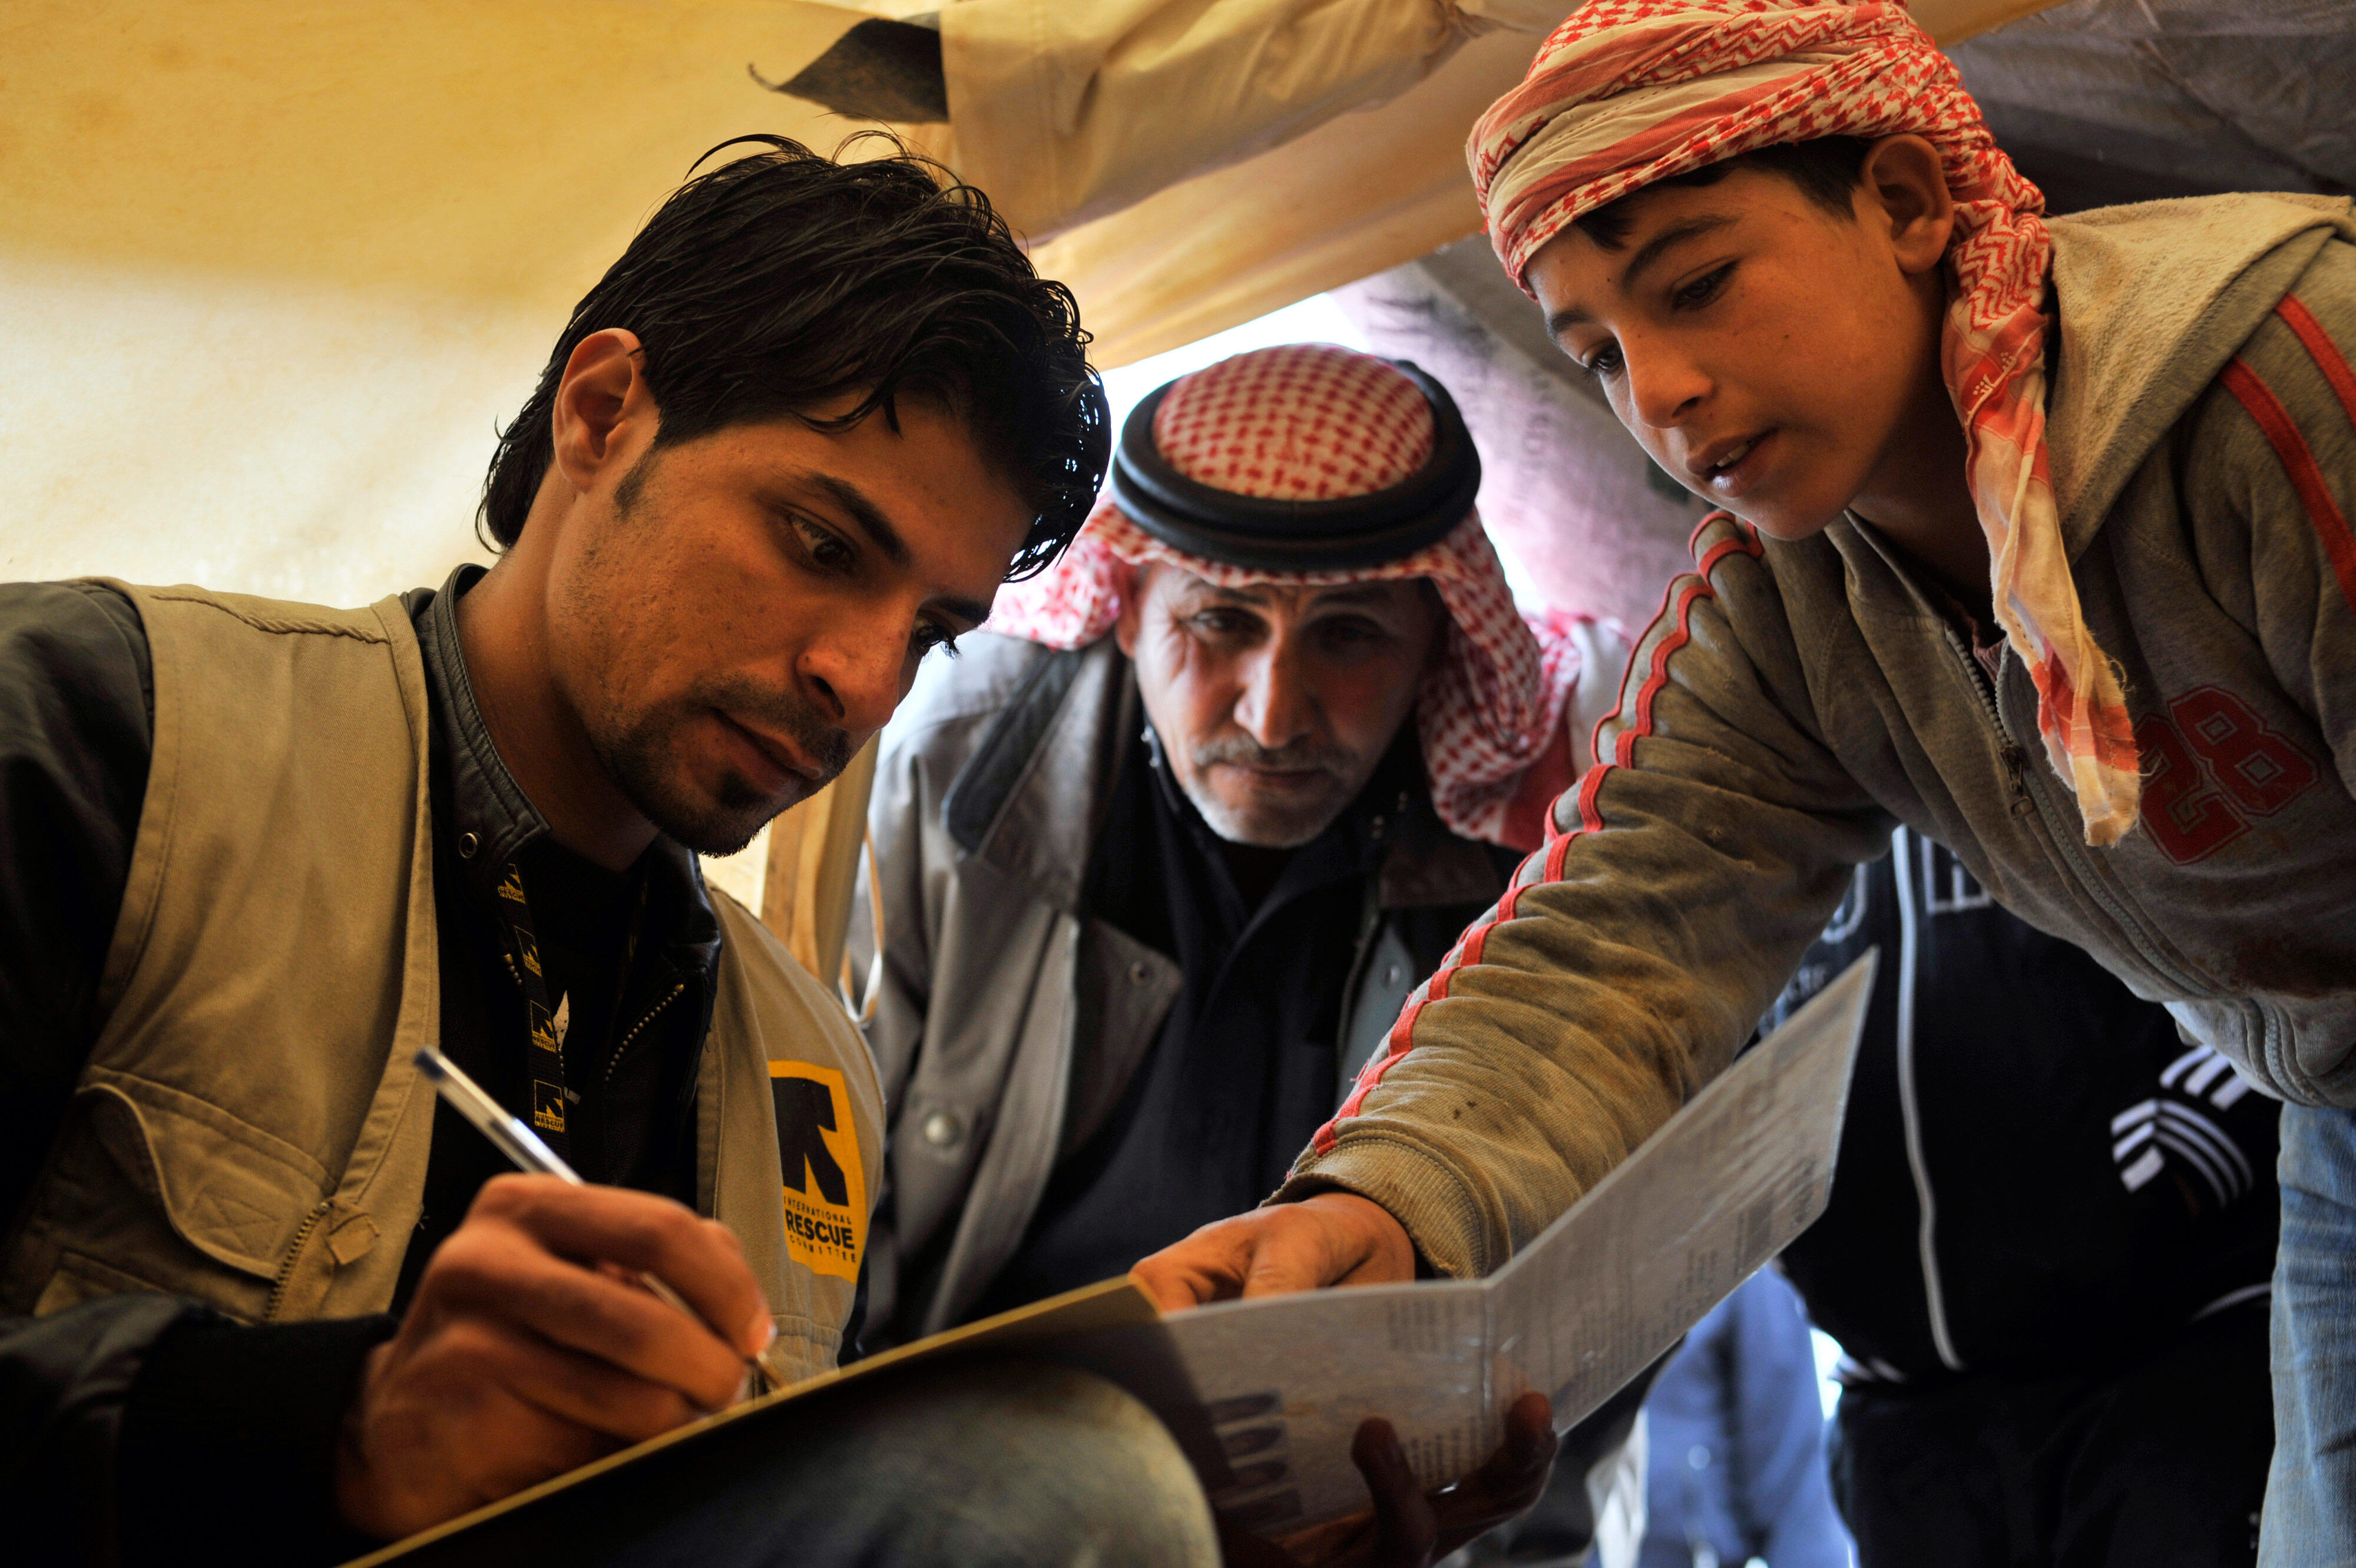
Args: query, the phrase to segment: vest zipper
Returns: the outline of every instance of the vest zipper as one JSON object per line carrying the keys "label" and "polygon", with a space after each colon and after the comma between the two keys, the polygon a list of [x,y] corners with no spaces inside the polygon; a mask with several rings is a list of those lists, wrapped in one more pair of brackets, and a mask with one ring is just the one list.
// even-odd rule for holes
{"label": "vest zipper", "polygon": [[604,1079],[606,1083],[610,1083],[626,1052],[648,1025],[684,991],[685,983],[677,983],[648,1010],[619,1041],[609,1058]]}
{"label": "vest zipper", "polygon": [[293,1274],[311,1236],[332,1208],[332,1199],[323,1199],[305,1216],[279,1269],[263,1314],[263,1322],[276,1321]]}
{"label": "vest zipper", "polygon": [[1340,1026],[1336,1041],[1340,1082],[1345,1086],[1355,1079],[1355,1068],[1347,1058],[1363,1002],[1362,989],[1382,922],[1377,878],[1369,878],[1363,897],[1359,929],[1344,985]]}
{"label": "vest zipper", "polygon": [[[1357,1068],[1347,1059],[1363,999],[1361,992],[1382,927],[1380,861],[1365,880],[1358,931],[1345,981],[1336,1045],[1338,1068],[1336,1106],[1346,1099]],[[1378,813],[1369,824],[1370,842],[1379,845],[1386,841],[1387,820]],[[1392,818],[1403,821],[1410,801],[1403,791],[1398,798]]]}

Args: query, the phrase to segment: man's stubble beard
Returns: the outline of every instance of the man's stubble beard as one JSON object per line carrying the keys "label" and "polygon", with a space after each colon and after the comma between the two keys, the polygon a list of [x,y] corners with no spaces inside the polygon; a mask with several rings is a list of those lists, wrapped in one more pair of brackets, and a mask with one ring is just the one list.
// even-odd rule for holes
{"label": "man's stubble beard", "polygon": [[[609,711],[591,734],[591,744],[609,778],[637,809],[668,836],[700,853],[723,856],[742,851],[770,820],[833,780],[846,768],[855,749],[845,731],[825,724],[795,699],[740,678],[716,678],[698,683],[685,697],[629,718]],[[821,779],[797,798],[780,799],[762,794],[733,771],[722,775],[716,800],[707,799],[687,782],[686,769],[679,760],[683,734],[700,714],[712,711],[757,721],[766,728],[789,735],[799,751],[821,768]]]}

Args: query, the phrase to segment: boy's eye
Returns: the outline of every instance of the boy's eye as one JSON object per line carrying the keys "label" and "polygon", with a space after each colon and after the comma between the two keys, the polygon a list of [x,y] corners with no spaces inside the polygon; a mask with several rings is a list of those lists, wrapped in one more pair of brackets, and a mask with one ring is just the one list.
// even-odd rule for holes
{"label": "boy's eye", "polygon": [[1707,303],[1716,293],[1733,270],[1734,263],[1730,263],[1676,290],[1674,297],[1676,306],[1688,307]]}
{"label": "boy's eye", "polygon": [[1607,341],[1579,362],[1582,369],[1600,379],[1607,379],[1618,373],[1622,364],[1622,358],[1618,344]]}
{"label": "boy's eye", "polygon": [[920,658],[937,649],[951,659],[958,658],[956,635],[947,628],[936,622],[917,623],[912,640],[916,655]]}

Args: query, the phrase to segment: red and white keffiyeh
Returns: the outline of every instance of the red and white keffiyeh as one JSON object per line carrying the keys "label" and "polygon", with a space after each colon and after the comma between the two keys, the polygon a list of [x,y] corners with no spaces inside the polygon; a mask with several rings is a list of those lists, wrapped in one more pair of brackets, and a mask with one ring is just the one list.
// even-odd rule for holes
{"label": "red and white keffiyeh", "polygon": [[2045,431],[2044,294],[2052,259],[2040,194],[1997,148],[1952,63],[1895,0],[1599,0],[1580,7],[1541,46],[1522,85],[1497,101],[1474,127],[1466,151],[1495,252],[1518,285],[1534,252],[1580,217],[1650,183],[1766,145],[1837,135],[1922,134],[1939,150],[1957,214],[1947,258],[1955,280],[1943,339],[1942,371],[1967,435],[1966,477],[1989,547],[1995,611],[2039,692],[2039,723],[2050,764],[2074,789],[2088,843],[2114,843],[2135,823],[2141,788],[2136,749],[2117,671],[2083,624],[2051,486]]}
{"label": "red and white keffiyeh", "polygon": [[[1455,832],[1529,850],[1542,840],[1545,808],[1575,775],[1565,714],[1582,664],[1565,615],[1526,617],[1516,608],[1499,561],[1475,511],[1440,542],[1392,563],[1351,570],[1286,573],[1239,566],[1183,553],[1148,534],[1105,499],[1053,569],[1001,590],[986,629],[1066,650],[1087,645],[1108,633],[1133,592],[1139,564],[1160,561],[1226,587],[1258,584],[1312,586],[1419,577],[1430,579],[1450,616],[1447,649],[1420,688],[1417,716],[1435,809]],[[1436,442],[1432,412],[1420,389],[1386,360],[1333,345],[1303,343],[1240,354],[1175,381],[1155,413],[1153,437],[1162,456],[1185,478],[1243,496],[1324,500],[1376,492],[1402,482],[1423,467]]]}

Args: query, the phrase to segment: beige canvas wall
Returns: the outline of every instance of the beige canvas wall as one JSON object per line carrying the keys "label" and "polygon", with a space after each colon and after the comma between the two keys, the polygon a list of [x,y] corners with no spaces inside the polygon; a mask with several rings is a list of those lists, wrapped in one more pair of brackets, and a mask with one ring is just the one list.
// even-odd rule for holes
{"label": "beige canvas wall", "polygon": [[[1058,178],[1014,178],[1006,191],[1022,223],[1044,239],[1036,252],[1044,269],[1073,285],[1108,365],[1127,363],[1408,261],[1481,229],[1462,152],[1472,124],[1496,97],[1520,81],[1544,34],[1573,8],[1574,0],[1345,0],[1328,5],[1278,0],[1230,5],[1188,0],[971,0],[943,14],[952,128],[936,145],[988,185],[994,170],[1052,169]],[[1951,44],[2047,7],[2054,0],[1916,0],[1912,13],[1935,38]],[[1041,17],[1076,9],[1119,19],[1076,44],[1055,75],[1030,70],[1021,42],[1047,26]],[[1281,81],[1286,102],[1253,115],[1199,86],[1258,73]],[[1352,93],[1324,93],[1290,55],[1274,70],[1263,57],[1295,32]],[[982,113],[959,108],[1006,97],[1034,105],[1030,113]],[[1267,147],[1268,123],[1282,113],[1290,138]],[[1134,201],[1101,217],[1108,192]],[[1319,31],[1362,34],[1347,48]]]}
{"label": "beige canvas wall", "polygon": [[[519,405],[569,307],[700,153],[731,135],[774,130],[830,146],[853,125],[755,85],[746,69],[783,81],[829,46],[859,12],[763,0],[407,0],[396,6],[303,0],[16,0],[0,11],[0,577],[102,574],[352,603],[439,576],[475,553],[471,516],[494,425]],[[1527,59],[1536,34],[1489,31],[1379,109],[1341,111],[1277,150],[1234,164],[1229,125],[1196,124],[1143,72],[1120,116],[1164,121],[1204,174],[1064,232],[1041,249],[1043,264],[1074,283],[1109,365],[1181,342],[1417,255],[1476,223],[1455,150],[1472,116]],[[2029,8],[2024,0],[1922,0],[1923,17],[1952,36]],[[1192,0],[1118,0],[1122,14],[1167,11],[1190,26],[1232,13]],[[959,12],[1046,17],[1036,0],[970,0]],[[1473,8],[1531,25],[1557,4],[1492,0]],[[1414,78],[1350,66],[1385,93]],[[953,104],[993,90],[990,82],[951,83]],[[1023,211],[1023,222],[1044,234],[1067,215]]]}
{"label": "beige canvas wall", "polygon": [[711,0],[405,0],[399,5],[246,0],[210,4],[16,0],[0,11],[0,577],[107,574],[352,603],[438,577],[476,549],[470,522],[495,421],[512,416],[574,301],[700,153],[733,134],[769,130],[831,143],[850,127],[751,82],[745,67],[788,74],[831,39],[779,24],[780,6]]}

